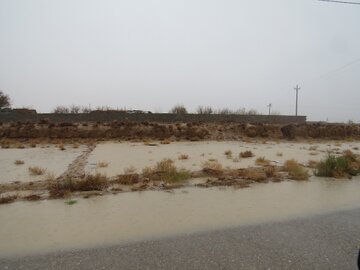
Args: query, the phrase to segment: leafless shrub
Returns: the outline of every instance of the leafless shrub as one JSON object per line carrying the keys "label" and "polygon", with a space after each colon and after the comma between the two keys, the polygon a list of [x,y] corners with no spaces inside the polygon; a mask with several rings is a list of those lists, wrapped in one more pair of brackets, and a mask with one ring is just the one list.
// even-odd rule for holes
{"label": "leafless shrub", "polygon": [[44,174],[46,170],[43,168],[36,166],[32,166],[34,167],[29,167],[28,169],[31,175],[42,175]]}
{"label": "leafless shrub", "polygon": [[170,111],[170,113],[175,114],[186,114],[188,113],[186,107],[183,105],[182,105],[178,104],[180,105],[175,105]]}
{"label": "leafless shrub", "polygon": [[208,114],[213,114],[214,112],[215,111],[211,108],[213,107],[208,106],[204,107],[205,106],[199,106],[197,109],[197,114],[203,114],[201,115]]}

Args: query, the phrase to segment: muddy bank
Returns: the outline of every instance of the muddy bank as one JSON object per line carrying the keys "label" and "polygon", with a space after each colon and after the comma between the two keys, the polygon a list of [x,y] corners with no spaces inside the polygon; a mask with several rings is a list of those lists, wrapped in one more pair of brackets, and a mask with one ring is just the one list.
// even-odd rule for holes
{"label": "muddy bank", "polygon": [[343,139],[347,138],[360,139],[360,125],[334,124],[291,124],[287,125],[271,124],[204,123],[180,123],[172,124],[141,122],[120,122],[116,121],[109,123],[50,123],[44,120],[39,123],[22,123],[20,122],[0,125],[0,139],[34,139],[38,138],[47,139],[110,139],[133,140],[144,140],[148,139],[155,140],[188,140],[192,141],[205,140],[238,140],[246,138],[257,138],[290,139],[303,138],[326,139]]}

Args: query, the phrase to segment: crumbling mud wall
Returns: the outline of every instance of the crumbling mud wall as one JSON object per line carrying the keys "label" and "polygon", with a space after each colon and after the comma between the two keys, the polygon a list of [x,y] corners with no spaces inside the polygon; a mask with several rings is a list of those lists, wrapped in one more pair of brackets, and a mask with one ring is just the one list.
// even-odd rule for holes
{"label": "crumbling mud wall", "polygon": [[261,123],[255,124],[229,123],[158,123],[143,121],[145,122],[116,121],[101,123],[73,123],[69,122],[55,123],[43,120],[37,123],[29,122],[25,123],[19,122],[0,124],[0,139],[34,139],[38,138],[49,139],[100,139],[109,140],[113,139],[126,140],[162,140],[166,139],[177,140],[188,140],[192,141],[205,140],[240,140],[246,138],[295,139],[299,138],[330,139],[344,139],[349,138],[356,139],[360,139],[360,125],[332,124],[288,124],[284,125],[278,124],[265,124]]}
{"label": "crumbling mud wall", "polygon": [[22,122],[31,122],[36,123],[42,120],[47,120],[53,123],[72,122],[70,123],[87,122],[102,122],[100,123],[115,121],[145,122],[143,121],[162,123],[189,123],[193,122],[214,123],[266,123],[277,124],[300,123],[306,123],[306,116],[266,115],[240,115],[202,114],[189,114],[151,113],[128,113],[117,111],[94,111],[90,113],[74,114],[41,114],[25,111],[10,111],[8,112],[0,112],[0,122],[6,123],[19,121]]}

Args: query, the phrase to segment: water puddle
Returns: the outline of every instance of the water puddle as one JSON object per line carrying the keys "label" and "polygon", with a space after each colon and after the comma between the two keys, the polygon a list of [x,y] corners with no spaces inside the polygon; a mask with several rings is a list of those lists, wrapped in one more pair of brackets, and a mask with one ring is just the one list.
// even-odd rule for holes
{"label": "water puddle", "polygon": [[200,232],[237,226],[290,219],[310,215],[360,207],[360,178],[352,180],[333,180],[313,179],[308,182],[287,181],[280,183],[258,184],[246,189],[192,188],[179,189],[171,193],[160,191],[149,191],[137,193],[126,193],[86,199],[79,199],[75,205],[66,205],[63,200],[54,200],[34,202],[18,202],[7,205],[0,205],[0,257],[6,257],[45,253],[54,251],[117,244],[189,233]]}

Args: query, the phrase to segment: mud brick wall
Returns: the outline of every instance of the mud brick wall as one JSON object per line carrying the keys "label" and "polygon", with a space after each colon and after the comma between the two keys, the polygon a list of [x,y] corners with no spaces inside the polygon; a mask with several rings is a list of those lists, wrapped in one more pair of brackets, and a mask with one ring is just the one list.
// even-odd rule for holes
{"label": "mud brick wall", "polygon": [[43,119],[47,119],[52,122],[56,123],[65,122],[98,122],[123,121],[146,122],[144,121],[161,123],[192,122],[217,123],[266,123],[277,124],[300,123],[306,123],[306,116],[290,116],[282,115],[278,116],[258,115],[216,115],[182,114],[184,115],[164,113],[138,113],[110,112],[93,112],[86,114],[70,114],[34,113],[18,112],[12,111],[10,112],[0,112],[0,122],[6,123],[9,122],[37,122]]}

